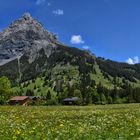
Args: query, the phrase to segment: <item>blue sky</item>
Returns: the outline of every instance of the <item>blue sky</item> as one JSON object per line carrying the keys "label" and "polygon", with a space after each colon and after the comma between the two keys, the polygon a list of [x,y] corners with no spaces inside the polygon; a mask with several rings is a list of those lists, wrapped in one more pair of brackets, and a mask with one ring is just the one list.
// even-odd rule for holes
{"label": "blue sky", "polygon": [[32,16],[42,22],[45,28],[52,32],[58,34],[59,40],[65,43],[65,44],[83,49],[90,49],[97,56],[103,57],[117,61],[124,62],[128,62],[131,64],[138,63],[140,56],[140,0],[0,0],[0,28],[1,30],[5,28],[14,20],[20,17],[25,12],[30,12]]}

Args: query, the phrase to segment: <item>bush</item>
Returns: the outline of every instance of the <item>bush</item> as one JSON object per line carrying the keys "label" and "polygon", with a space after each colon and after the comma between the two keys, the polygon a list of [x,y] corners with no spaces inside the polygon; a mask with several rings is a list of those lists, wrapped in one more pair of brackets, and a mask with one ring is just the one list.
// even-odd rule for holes
{"label": "bush", "polygon": [[58,105],[58,101],[55,99],[49,99],[51,100],[47,100],[45,104],[46,105]]}

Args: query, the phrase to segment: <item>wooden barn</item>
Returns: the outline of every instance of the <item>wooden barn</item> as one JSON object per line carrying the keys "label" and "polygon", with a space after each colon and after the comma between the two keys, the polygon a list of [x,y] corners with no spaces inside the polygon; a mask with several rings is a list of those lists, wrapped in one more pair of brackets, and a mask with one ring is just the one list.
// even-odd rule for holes
{"label": "wooden barn", "polygon": [[31,101],[32,103],[32,99],[31,99],[27,96],[14,96],[16,97],[12,97],[9,101],[9,104],[12,105],[28,105]]}
{"label": "wooden barn", "polygon": [[63,104],[66,105],[77,105],[77,102],[80,101],[80,98],[76,97],[71,97],[73,98],[67,98],[63,99]]}

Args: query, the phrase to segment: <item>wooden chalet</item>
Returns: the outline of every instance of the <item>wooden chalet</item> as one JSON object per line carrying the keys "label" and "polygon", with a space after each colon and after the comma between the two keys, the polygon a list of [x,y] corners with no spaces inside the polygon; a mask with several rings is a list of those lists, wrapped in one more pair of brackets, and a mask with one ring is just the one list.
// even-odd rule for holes
{"label": "wooden chalet", "polygon": [[14,96],[16,97],[12,97],[9,101],[9,104],[12,105],[26,105],[24,106],[28,105],[31,101],[32,103],[32,99],[30,98],[29,97],[29,96]]}

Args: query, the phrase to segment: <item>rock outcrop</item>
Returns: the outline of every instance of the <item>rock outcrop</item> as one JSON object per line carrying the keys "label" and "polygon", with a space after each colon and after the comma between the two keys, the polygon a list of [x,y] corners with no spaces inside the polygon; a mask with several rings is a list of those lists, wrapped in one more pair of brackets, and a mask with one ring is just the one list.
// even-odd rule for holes
{"label": "rock outcrop", "polygon": [[26,53],[29,57],[28,61],[31,63],[35,61],[36,57],[38,57],[38,52],[42,49],[44,49],[46,56],[49,57],[53,51],[54,48],[56,47],[55,42],[57,42],[56,37],[51,33],[43,28],[43,26],[36,20],[31,17],[29,13],[25,13],[22,17],[11,24],[6,30],[1,33],[0,34],[0,65],[3,65],[18,58],[22,56]]}

